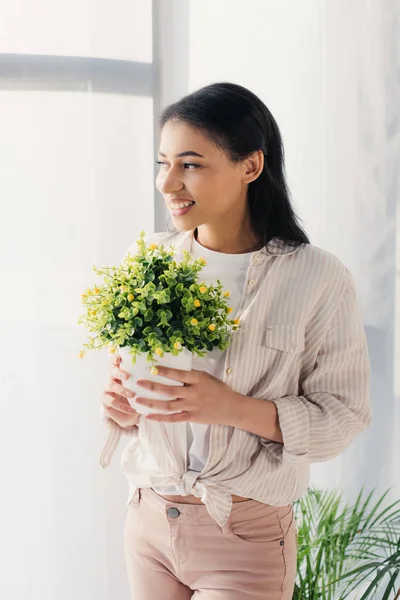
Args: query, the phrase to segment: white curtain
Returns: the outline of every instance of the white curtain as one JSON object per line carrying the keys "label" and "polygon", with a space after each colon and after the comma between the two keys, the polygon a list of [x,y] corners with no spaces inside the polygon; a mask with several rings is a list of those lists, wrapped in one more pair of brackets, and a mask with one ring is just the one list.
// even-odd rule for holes
{"label": "white curtain", "polygon": [[209,82],[229,80],[249,87],[267,103],[281,127],[286,150],[288,178],[296,206],[313,243],[335,253],[355,273],[373,365],[372,393],[375,417],[373,425],[340,459],[313,468],[314,484],[345,489],[351,496],[363,485],[400,492],[399,436],[395,434],[400,425],[400,323],[399,98],[396,42],[399,36],[399,9],[397,0],[217,0],[153,0],[89,0],[53,1],[3,0],[0,6],[0,245],[1,283],[0,431],[1,483],[0,506],[0,597],[10,600],[104,600],[129,600],[122,537],[127,487],[118,464],[122,445],[105,473],[97,461],[106,434],[99,418],[100,397],[110,364],[106,353],[96,353],[79,362],[76,356],[87,333],[76,322],[81,312],[80,293],[97,280],[91,265],[117,264],[140,231],[165,230],[167,216],[154,189],[154,150],[159,140],[153,119],[165,104]]}

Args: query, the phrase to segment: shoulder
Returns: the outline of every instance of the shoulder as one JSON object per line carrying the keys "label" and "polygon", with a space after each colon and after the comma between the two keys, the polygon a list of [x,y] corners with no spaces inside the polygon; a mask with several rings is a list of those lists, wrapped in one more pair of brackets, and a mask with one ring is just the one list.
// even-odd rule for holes
{"label": "shoulder", "polygon": [[310,244],[303,244],[296,253],[296,258],[298,262],[303,264],[313,270],[323,271],[327,277],[332,276],[343,277],[341,278],[346,279],[349,272],[346,266],[336,255],[331,252],[317,246]]}
{"label": "shoulder", "polygon": [[355,289],[353,276],[345,264],[336,255],[331,252],[311,244],[305,244],[301,246],[296,254],[296,271],[303,274],[303,277],[309,282],[310,286],[321,299],[330,297],[335,298],[339,304],[345,292]]}

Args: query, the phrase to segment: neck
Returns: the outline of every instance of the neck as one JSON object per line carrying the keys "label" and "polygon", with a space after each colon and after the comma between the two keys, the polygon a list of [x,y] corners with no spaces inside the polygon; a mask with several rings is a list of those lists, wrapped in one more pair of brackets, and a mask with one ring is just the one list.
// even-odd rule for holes
{"label": "neck", "polygon": [[204,247],[211,250],[227,254],[239,254],[256,251],[262,248],[264,244],[256,235],[255,233],[249,230],[227,231],[220,227],[218,231],[207,225],[201,225],[195,229],[194,234],[195,239]]}

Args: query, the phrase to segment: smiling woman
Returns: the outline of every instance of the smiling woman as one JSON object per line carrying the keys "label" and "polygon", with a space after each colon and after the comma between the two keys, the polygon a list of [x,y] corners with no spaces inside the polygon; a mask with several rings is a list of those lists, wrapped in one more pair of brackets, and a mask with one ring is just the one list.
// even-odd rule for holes
{"label": "smiling woman", "polygon": [[[247,185],[259,177],[264,165],[263,152],[255,151],[247,161],[234,163],[229,157],[227,153],[206,136],[203,131],[183,121],[171,119],[167,121],[162,128],[160,145],[162,149],[159,153],[165,160],[159,161],[160,169],[156,182],[157,187],[162,194],[172,217],[186,217],[176,221],[177,229],[183,230],[208,221],[211,226],[204,233],[202,241],[207,247],[207,232],[214,230],[221,230],[222,221],[230,219],[234,228],[242,231],[242,237],[247,247],[239,252],[248,250],[247,242],[248,238],[255,239],[249,217],[247,203]],[[194,204],[174,210],[176,202],[192,201]],[[224,251],[223,240],[220,233],[218,242],[220,251]],[[196,157],[196,162],[186,162],[183,158]],[[193,149],[179,151],[183,147]]]}
{"label": "smiling woman", "polygon": [[370,369],[367,345],[352,275],[336,256],[311,245],[293,210],[285,182],[282,143],[277,123],[264,103],[250,91],[236,84],[216,83],[199,90],[166,108],[160,118],[161,132],[157,186],[170,210],[175,231],[154,234],[147,243],[172,247],[177,256],[186,251],[194,258],[204,258],[203,285],[219,282],[230,292],[230,306],[240,325],[226,351],[216,348],[193,360],[191,371],[160,370],[166,376],[188,385],[174,387],[142,381],[143,390],[174,395],[176,400],[135,399],[142,406],[172,409],[176,414],[140,415],[133,438],[122,454],[122,464],[130,485],[129,506],[125,530],[125,546],[132,597],[147,600],[160,597],[178,600],[191,598],[195,589],[208,598],[227,600],[291,600],[296,570],[296,527],[292,504],[308,490],[310,464],[338,456],[372,420],[369,396]]}

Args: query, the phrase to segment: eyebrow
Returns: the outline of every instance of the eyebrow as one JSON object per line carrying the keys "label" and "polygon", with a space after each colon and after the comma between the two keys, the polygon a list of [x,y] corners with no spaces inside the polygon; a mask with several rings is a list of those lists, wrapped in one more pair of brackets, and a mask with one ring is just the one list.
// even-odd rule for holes
{"label": "eyebrow", "polygon": [[[184,152],[177,154],[176,157],[177,158],[189,156],[194,156],[204,158],[204,156],[194,151],[184,151]],[[166,155],[162,152],[160,151],[157,153],[161,156],[166,157]]]}

